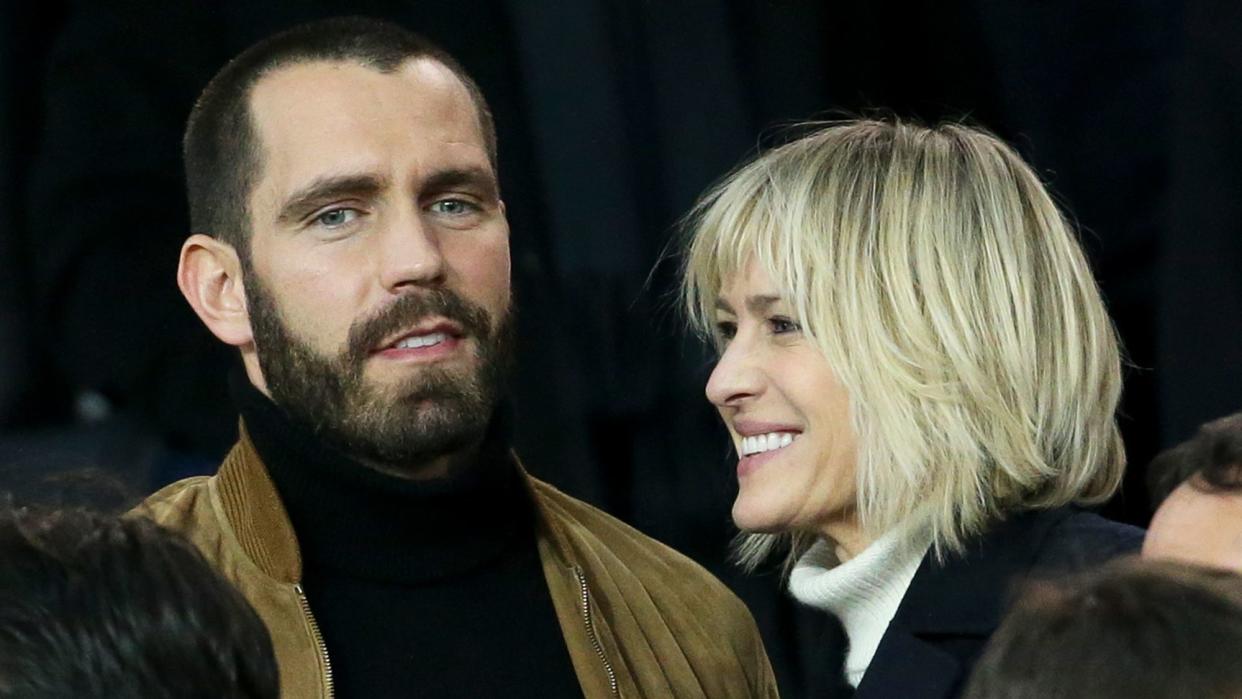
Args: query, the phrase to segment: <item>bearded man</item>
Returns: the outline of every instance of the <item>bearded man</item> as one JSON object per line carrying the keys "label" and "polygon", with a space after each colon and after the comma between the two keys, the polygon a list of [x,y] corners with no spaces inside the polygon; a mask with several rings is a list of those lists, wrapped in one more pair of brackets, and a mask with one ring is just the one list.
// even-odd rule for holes
{"label": "bearded man", "polygon": [[178,482],[149,498],[143,513],[188,536],[247,597],[271,631],[285,697],[774,697],[773,678],[753,621],[738,599],[697,565],[625,525],[527,475],[511,453],[502,398],[512,331],[508,227],[496,177],[496,146],[492,116],[473,79],[446,53],[398,26],[354,17],[305,24],[262,41],[235,58],[208,83],[190,117],[183,142],[193,233],[182,248],[177,283],[211,333],[239,350],[245,371],[232,386],[241,412],[241,437],[215,476]]}

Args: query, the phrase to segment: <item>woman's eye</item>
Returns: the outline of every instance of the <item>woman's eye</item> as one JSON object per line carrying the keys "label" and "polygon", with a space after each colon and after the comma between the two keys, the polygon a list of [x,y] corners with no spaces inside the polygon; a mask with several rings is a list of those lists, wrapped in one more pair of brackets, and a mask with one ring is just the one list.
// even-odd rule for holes
{"label": "woman's eye", "polygon": [[359,214],[357,210],[349,208],[336,208],[324,212],[315,217],[315,222],[327,228],[336,228],[352,222],[358,218]]}
{"label": "woman's eye", "polygon": [[795,333],[801,331],[801,325],[791,319],[784,317],[774,317],[769,320],[773,334],[779,334]]}
{"label": "woman's eye", "polygon": [[731,322],[721,321],[716,324],[716,331],[717,337],[724,341],[731,340],[736,334],[737,328],[735,323]]}

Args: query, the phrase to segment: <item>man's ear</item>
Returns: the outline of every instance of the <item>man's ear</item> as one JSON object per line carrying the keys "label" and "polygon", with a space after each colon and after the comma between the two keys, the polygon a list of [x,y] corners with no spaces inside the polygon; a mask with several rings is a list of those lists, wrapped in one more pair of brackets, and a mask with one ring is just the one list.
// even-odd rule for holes
{"label": "man's ear", "polygon": [[193,309],[211,332],[226,344],[241,347],[251,344],[253,340],[243,282],[241,265],[237,252],[231,245],[202,234],[193,234],[185,242],[181,250],[177,276],[178,286]]}

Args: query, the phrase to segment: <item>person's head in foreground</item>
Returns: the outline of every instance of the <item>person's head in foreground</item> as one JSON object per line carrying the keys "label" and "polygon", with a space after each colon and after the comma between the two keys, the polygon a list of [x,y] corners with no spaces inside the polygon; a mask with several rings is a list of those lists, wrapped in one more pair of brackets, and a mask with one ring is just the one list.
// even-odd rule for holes
{"label": "person's head in foreground", "polygon": [[499,396],[510,354],[510,274],[508,228],[496,174],[496,139],[491,114],[477,86],[453,58],[419,36],[392,24],[363,18],[339,18],[299,26],[257,44],[229,63],[206,87],[191,115],[183,142],[193,235],[184,243],[177,281],[194,310],[218,339],[239,348],[249,381],[289,414],[344,451],[377,468],[416,478],[444,475],[481,440]]}
{"label": "person's head in foreground", "polygon": [[685,263],[684,299],[695,325],[714,340],[721,354],[705,390],[732,434],[739,460],[734,520],[748,535],[740,549],[742,562],[754,565],[776,549],[790,549],[795,558],[818,538],[831,542],[841,560],[853,557],[879,536],[893,532],[930,541],[939,552],[955,551],[1005,515],[1027,509],[1100,502],[1114,493],[1125,459],[1114,417],[1121,387],[1119,351],[1111,323],[1076,237],[1034,173],[1011,148],[981,130],[950,123],[930,128],[903,122],[864,120],[829,125],[764,154],[729,176],[705,196],[692,215],[693,233]]}
{"label": "person's head in foreground", "polygon": [[977,667],[964,696],[968,699],[1237,699],[1242,696],[1242,578],[1227,571],[1173,563],[1130,559],[1071,580],[1037,585],[1023,596],[992,639]]}
{"label": "person's head in foreground", "polygon": [[267,630],[244,598],[208,566],[196,549],[181,538],[142,518],[121,519],[75,510],[39,512],[6,508],[0,515],[0,697],[18,699],[184,699],[188,698],[275,699],[278,695],[277,668]]}
{"label": "person's head in foreground", "polygon": [[1157,508],[1144,543],[1143,556],[1174,559],[1242,572],[1242,412],[1204,424],[1193,438],[1158,455],[1148,467],[1149,489]]}

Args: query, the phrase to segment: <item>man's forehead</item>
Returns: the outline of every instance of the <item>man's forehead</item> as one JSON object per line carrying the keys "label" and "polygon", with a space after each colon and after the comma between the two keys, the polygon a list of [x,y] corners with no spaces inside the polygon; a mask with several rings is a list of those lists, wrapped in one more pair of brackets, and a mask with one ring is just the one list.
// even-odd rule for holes
{"label": "man's forehead", "polygon": [[293,61],[267,70],[254,83],[251,90],[252,101],[264,94],[269,96],[303,83],[321,83],[326,80],[342,79],[352,81],[383,78],[414,79],[427,84],[449,89],[459,88],[465,91],[465,86],[452,70],[436,59],[426,56],[410,57],[389,71],[358,60],[348,59],[313,59]]}
{"label": "man's forehead", "polygon": [[1159,555],[1177,552],[1174,557],[1189,557],[1202,562],[1237,568],[1242,561],[1242,493],[1210,491],[1195,483],[1187,482],[1175,489],[1160,507],[1152,521],[1145,551]]}
{"label": "man's forehead", "polygon": [[427,57],[407,61],[388,74],[352,61],[313,61],[286,66],[272,72],[256,84],[251,97],[251,112],[260,150],[263,176],[281,192],[268,191],[267,196],[282,196],[283,190],[304,184],[303,180],[341,172],[366,172],[401,166],[400,160],[423,161],[428,169],[487,167],[488,158],[476,107],[465,85],[444,65]]}
{"label": "man's forehead", "polygon": [[1216,489],[1201,480],[1199,475],[1195,475],[1185,481],[1172,491],[1166,501],[1181,509],[1202,512],[1210,510],[1220,514],[1236,514],[1242,522],[1242,491]]}
{"label": "man's forehead", "polygon": [[255,83],[250,94],[249,107],[254,121],[261,131],[283,130],[291,125],[285,119],[298,117],[302,119],[365,112],[370,109],[403,107],[429,119],[438,116],[461,116],[456,112],[466,106],[477,117],[477,111],[467,87],[448,67],[430,57],[408,59],[394,70],[386,72],[354,61],[308,61],[282,66],[267,73]]}

